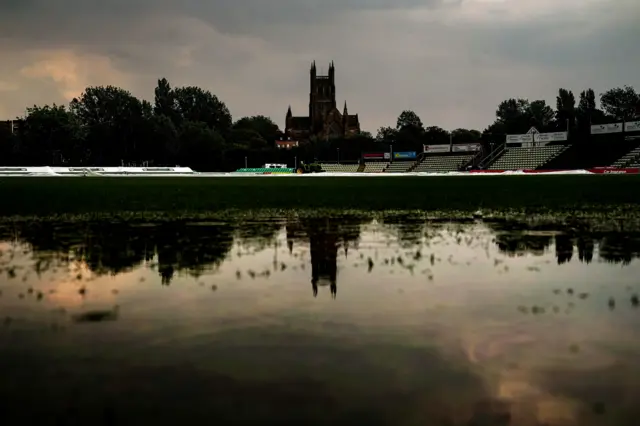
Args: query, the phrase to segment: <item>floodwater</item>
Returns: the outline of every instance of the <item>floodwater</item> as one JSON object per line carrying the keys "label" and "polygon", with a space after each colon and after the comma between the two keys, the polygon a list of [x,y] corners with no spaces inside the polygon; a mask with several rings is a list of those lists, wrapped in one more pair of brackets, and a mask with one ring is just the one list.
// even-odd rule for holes
{"label": "floodwater", "polygon": [[640,227],[630,221],[479,220],[431,221],[409,215],[384,216],[245,217],[203,222],[43,221],[0,223],[0,425],[248,424],[443,425],[636,425],[640,423],[640,261]]}

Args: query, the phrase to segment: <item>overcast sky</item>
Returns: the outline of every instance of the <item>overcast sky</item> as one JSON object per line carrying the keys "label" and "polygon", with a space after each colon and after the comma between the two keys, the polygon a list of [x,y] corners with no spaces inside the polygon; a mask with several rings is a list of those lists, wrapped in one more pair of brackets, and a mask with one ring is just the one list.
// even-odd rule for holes
{"label": "overcast sky", "polygon": [[288,104],[300,116],[307,111],[310,62],[315,59],[324,72],[332,59],[336,65],[336,87],[339,106],[347,99],[350,113],[359,113],[363,128],[373,132],[382,125],[393,124],[403,108],[415,110],[426,125],[439,125],[447,129],[462,127],[482,129],[493,120],[497,103],[509,97],[545,99],[554,105],[558,87],[579,91],[592,86],[597,93],[626,83],[640,89],[640,0],[151,0],[0,0],[0,119],[10,119],[24,113],[26,105],[67,102],[89,85],[117,85],[151,101],[157,78],[165,77],[175,85],[196,85],[212,91],[226,103],[235,118],[259,114],[270,116],[282,127]]}

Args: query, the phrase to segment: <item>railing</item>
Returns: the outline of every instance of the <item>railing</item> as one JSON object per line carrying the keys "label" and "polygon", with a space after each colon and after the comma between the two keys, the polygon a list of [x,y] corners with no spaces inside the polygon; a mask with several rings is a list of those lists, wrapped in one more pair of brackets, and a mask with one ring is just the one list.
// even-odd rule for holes
{"label": "railing", "polygon": [[420,154],[419,152],[416,158],[416,159],[412,165],[407,171],[408,172],[412,172],[416,169],[418,165],[422,163],[422,162],[426,156],[426,153],[422,152]]}
{"label": "railing", "polygon": [[491,152],[491,154],[478,163],[477,167],[481,169],[486,167],[487,165],[492,163],[493,161],[497,159],[503,154],[506,149],[506,145],[500,145],[497,149]]}
{"label": "railing", "polygon": [[460,168],[458,169],[463,171],[472,168],[476,167],[480,161],[481,161],[483,152],[480,150],[468,161],[466,163],[462,163],[459,167]]}

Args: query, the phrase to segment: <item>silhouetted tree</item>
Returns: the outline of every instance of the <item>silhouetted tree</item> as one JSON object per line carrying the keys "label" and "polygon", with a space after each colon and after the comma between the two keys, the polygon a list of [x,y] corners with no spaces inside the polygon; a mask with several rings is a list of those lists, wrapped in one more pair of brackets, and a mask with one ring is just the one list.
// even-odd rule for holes
{"label": "silhouetted tree", "polygon": [[0,163],[7,165],[85,165],[108,166],[145,163],[168,166],[179,164],[203,170],[234,170],[247,164],[258,167],[267,162],[310,163],[320,160],[357,161],[363,152],[387,151],[392,144],[394,150],[422,151],[422,144],[438,144],[480,142],[486,147],[504,142],[506,134],[524,133],[533,125],[541,131],[566,129],[568,120],[570,132],[577,141],[590,136],[589,125],[640,118],[640,97],[631,86],[610,89],[600,96],[601,111],[592,88],[580,92],[578,106],[572,90],[559,88],[554,111],[544,100],[531,101],[520,98],[507,99],[497,106],[495,121],[482,132],[460,128],[449,132],[435,125],[425,126],[415,111],[405,110],[400,113],[394,126],[380,126],[374,139],[368,132],[325,140],[312,138],[293,150],[278,150],[273,142],[283,135],[270,117],[259,115],[241,118],[234,122],[226,104],[211,92],[194,86],[172,87],[167,78],[158,79],[153,104],[137,98],[124,89],[112,86],[89,87],[67,107],[56,105],[34,106],[18,119],[17,131],[13,131],[9,121],[0,123]]}
{"label": "silhouetted tree", "polygon": [[638,113],[638,106],[640,106],[640,95],[636,93],[633,87],[625,86],[622,88],[617,88],[611,89],[601,94],[600,101],[602,108],[606,114],[618,121],[634,119]]}

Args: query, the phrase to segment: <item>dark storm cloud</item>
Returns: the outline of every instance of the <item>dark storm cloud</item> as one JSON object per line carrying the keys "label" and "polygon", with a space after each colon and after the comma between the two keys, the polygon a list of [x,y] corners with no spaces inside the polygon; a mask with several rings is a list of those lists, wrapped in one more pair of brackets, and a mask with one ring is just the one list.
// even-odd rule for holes
{"label": "dark storm cloud", "polygon": [[22,1],[0,2],[0,35],[10,39],[49,40],[60,38],[85,36],[87,41],[94,39],[97,32],[111,29],[116,38],[119,30],[132,30],[138,21],[150,16],[166,14],[200,19],[213,25],[219,30],[234,34],[256,34],[262,27],[292,23],[314,23],[352,11],[402,9],[442,5],[446,0],[216,0],[212,1],[190,0],[41,0]]}

